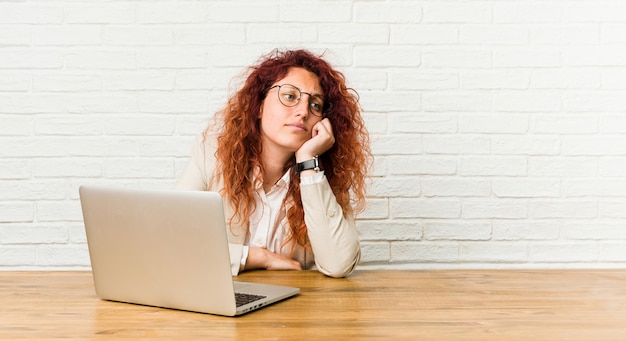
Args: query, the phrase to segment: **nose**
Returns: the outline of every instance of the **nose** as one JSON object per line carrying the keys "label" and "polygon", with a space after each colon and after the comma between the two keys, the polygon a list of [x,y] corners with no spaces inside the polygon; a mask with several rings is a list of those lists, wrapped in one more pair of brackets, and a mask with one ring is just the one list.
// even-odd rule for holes
{"label": "nose", "polygon": [[295,112],[297,116],[301,116],[305,118],[308,117],[309,113],[309,106],[308,97],[306,100],[303,95],[300,99],[300,100],[296,106],[294,108]]}

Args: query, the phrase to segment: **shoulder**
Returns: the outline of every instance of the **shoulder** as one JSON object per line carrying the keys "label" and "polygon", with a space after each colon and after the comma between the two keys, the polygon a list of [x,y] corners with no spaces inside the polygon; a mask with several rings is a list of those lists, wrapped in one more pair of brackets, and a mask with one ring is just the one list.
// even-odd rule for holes
{"label": "shoulder", "polygon": [[197,161],[203,160],[207,161],[210,160],[215,159],[215,153],[217,149],[217,133],[201,133],[196,136],[192,145],[191,152],[191,157]]}
{"label": "shoulder", "polygon": [[215,132],[204,132],[200,134],[199,134],[196,139],[196,143],[204,149],[206,150],[213,151],[217,150],[218,144],[218,138],[219,134]]}

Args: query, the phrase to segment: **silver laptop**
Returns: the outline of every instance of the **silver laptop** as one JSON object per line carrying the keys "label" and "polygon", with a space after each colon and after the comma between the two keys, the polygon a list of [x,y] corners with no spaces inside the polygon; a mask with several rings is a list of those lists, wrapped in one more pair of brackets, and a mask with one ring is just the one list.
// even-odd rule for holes
{"label": "silver laptop", "polygon": [[298,288],[233,281],[230,265],[227,234],[221,197],[216,192],[125,189],[96,186],[81,186],[79,190],[96,293],[101,299],[184,310],[229,316],[239,315],[298,294]]}

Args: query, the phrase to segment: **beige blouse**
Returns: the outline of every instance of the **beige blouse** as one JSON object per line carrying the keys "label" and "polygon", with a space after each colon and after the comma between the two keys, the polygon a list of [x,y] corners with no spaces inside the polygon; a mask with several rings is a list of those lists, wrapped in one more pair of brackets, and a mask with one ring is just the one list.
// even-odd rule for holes
{"label": "beige blouse", "polygon": [[[315,268],[327,276],[336,277],[345,277],[353,271],[360,259],[360,249],[359,238],[354,217],[344,215],[341,207],[337,201],[327,180],[324,176],[321,181],[311,183],[301,182],[301,194],[304,211],[304,218],[312,250],[306,253],[304,268]],[[190,158],[177,184],[177,189],[186,190],[209,190],[219,192],[223,187],[223,180],[214,176],[214,172],[216,160],[215,155],[217,144],[216,135],[212,134],[206,137],[199,135],[193,144]],[[228,229],[230,257],[232,274],[236,275],[240,272],[244,248],[249,231],[249,222],[239,222],[234,218]],[[226,222],[230,222],[234,211],[227,197],[223,197]]]}

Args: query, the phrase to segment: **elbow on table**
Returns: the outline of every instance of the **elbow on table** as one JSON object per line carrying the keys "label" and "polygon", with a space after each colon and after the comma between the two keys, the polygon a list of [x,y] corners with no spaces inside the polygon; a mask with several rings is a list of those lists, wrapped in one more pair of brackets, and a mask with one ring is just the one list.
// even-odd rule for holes
{"label": "elbow on table", "polygon": [[358,264],[360,259],[360,251],[351,262],[340,263],[342,262],[334,262],[330,264],[325,265],[317,264],[317,267],[320,272],[329,277],[336,278],[341,278],[348,277],[354,270]]}
{"label": "elbow on table", "polygon": [[354,268],[348,269],[328,269],[320,268],[319,271],[325,275],[332,278],[342,278],[347,277],[353,272]]}

